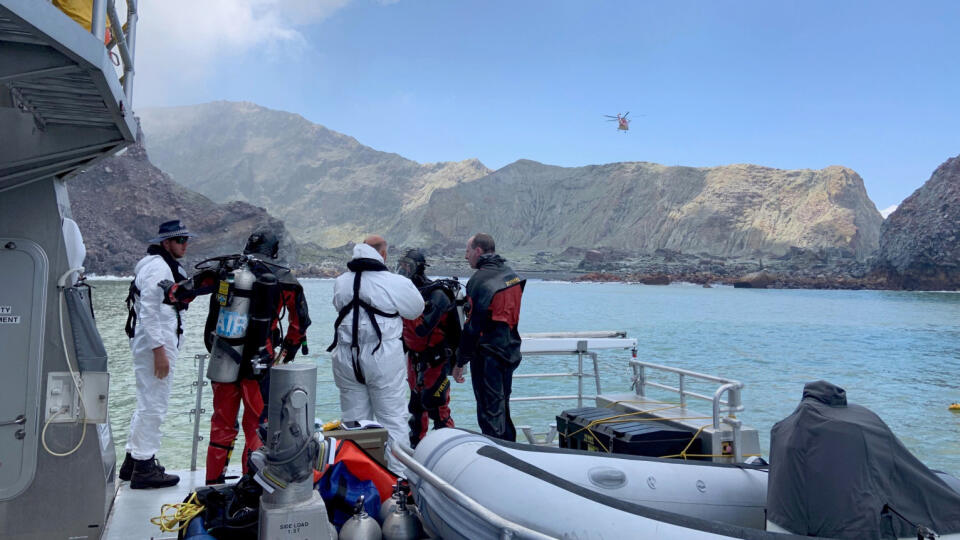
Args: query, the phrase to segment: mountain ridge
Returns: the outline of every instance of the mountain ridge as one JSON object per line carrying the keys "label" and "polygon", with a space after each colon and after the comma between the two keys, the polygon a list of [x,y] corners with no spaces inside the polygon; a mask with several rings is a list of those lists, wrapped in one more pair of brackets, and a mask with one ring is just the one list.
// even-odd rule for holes
{"label": "mountain ridge", "polygon": [[643,161],[563,167],[522,159],[492,172],[477,159],[421,164],[392,153],[378,151],[290,112],[276,111],[250,103],[216,102],[207,104],[142,111],[147,146],[157,165],[179,182],[221,202],[232,199],[253,201],[284,221],[296,238],[328,248],[359,240],[367,232],[387,233],[392,243],[410,245],[455,245],[480,229],[494,234],[501,245],[524,249],[611,246],[648,253],[661,249],[723,257],[781,256],[794,247],[805,249],[840,249],[861,260],[877,249],[882,218],[868,197],[861,177],[847,167],[833,166],[822,169],[781,170],[747,163],[708,167],[667,166]]}

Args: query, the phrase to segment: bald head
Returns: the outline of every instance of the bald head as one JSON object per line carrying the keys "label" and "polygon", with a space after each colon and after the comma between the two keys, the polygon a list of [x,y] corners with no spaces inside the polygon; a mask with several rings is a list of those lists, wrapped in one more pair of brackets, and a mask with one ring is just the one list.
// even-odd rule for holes
{"label": "bald head", "polygon": [[370,235],[364,239],[364,243],[372,247],[381,255],[385,262],[387,258],[387,242],[382,236],[378,235]]}

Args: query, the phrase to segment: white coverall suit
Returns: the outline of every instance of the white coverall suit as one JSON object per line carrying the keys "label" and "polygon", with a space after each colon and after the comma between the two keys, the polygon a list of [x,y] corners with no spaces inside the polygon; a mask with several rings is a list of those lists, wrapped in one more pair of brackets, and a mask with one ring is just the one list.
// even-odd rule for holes
{"label": "white coverall suit", "polygon": [[[353,318],[352,313],[344,317],[338,329],[338,344],[332,353],[334,381],[339,389],[343,421],[369,420],[374,419],[388,430],[388,445],[397,440],[403,443],[409,439],[408,410],[407,364],[401,341],[403,319],[416,319],[424,310],[424,301],[419,291],[408,278],[388,271],[363,271],[361,275],[359,295],[361,300],[386,313],[398,313],[400,317],[375,316],[382,333],[382,343],[378,338],[366,312],[360,312],[358,334],[360,353],[360,364],[366,384],[358,382],[354,372],[351,350]],[[334,288],[333,303],[338,312],[353,300],[354,272],[348,271],[337,278]],[[383,259],[373,247],[362,243],[354,246],[353,259],[365,258],[377,260],[382,263]],[[406,468],[387,450],[388,467],[396,474],[402,474]],[[382,345],[374,354],[379,341]]]}
{"label": "white coverall suit", "polygon": [[[162,280],[174,280],[172,272],[160,255],[147,255],[136,264],[135,284],[140,291],[135,303],[137,318],[134,338],[130,340],[136,384],[136,409],[131,419],[129,436],[126,443],[126,450],[136,460],[152,459],[160,447],[161,439],[160,427],[166,414],[173,376],[180,345],[177,333],[177,310],[171,305],[162,303],[163,291],[157,284]],[[163,345],[170,367],[169,374],[163,379],[158,379],[154,374],[154,362],[153,349]]]}

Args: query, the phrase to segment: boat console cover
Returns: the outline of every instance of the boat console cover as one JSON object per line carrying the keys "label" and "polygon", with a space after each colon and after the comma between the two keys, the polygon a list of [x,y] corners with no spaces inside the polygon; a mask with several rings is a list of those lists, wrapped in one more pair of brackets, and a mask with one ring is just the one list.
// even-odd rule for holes
{"label": "boat console cover", "polygon": [[941,535],[960,532],[960,495],[910,453],[880,418],[865,407],[847,403],[844,389],[824,381],[818,381],[805,386],[802,400],[793,414],[774,425],[771,431],[769,480],[767,496],[768,520],[794,533],[837,538],[888,538],[916,536],[919,526],[924,526]]}

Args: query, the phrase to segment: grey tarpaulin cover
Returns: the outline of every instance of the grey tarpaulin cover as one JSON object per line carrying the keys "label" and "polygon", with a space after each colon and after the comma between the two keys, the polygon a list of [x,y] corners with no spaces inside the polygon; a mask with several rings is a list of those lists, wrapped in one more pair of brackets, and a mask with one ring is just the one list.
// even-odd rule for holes
{"label": "grey tarpaulin cover", "polygon": [[960,495],[910,453],[878,416],[864,407],[847,403],[845,390],[827,382],[819,381],[805,385],[801,403],[791,415],[773,426],[771,432],[769,481],[767,498],[768,520],[794,533],[833,538],[882,539],[898,537],[917,537],[917,526],[922,525],[939,534],[960,532]]}
{"label": "grey tarpaulin cover", "polygon": [[89,286],[77,286],[64,289],[68,314],[75,348],[79,371],[84,372],[90,371],[99,372],[107,372],[107,354],[94,320]]}

